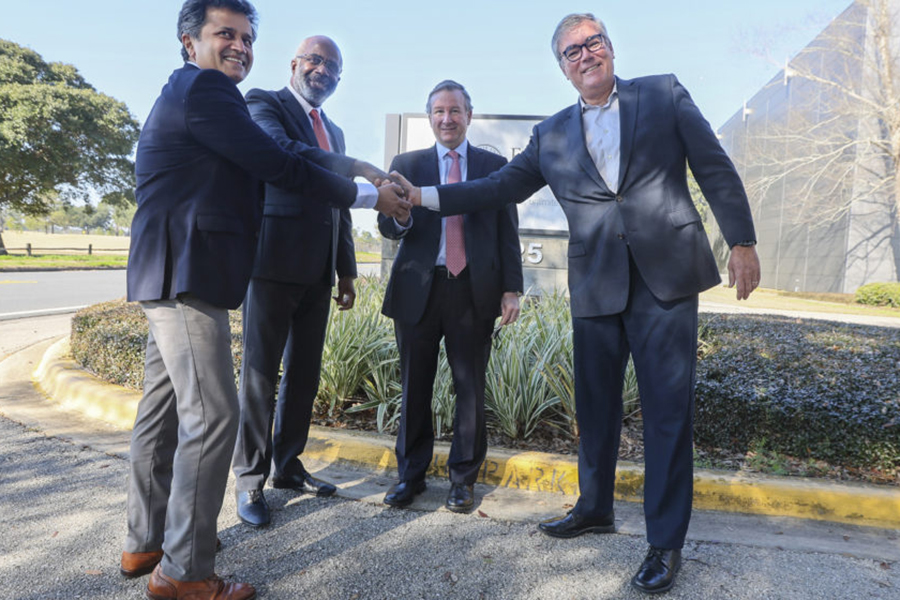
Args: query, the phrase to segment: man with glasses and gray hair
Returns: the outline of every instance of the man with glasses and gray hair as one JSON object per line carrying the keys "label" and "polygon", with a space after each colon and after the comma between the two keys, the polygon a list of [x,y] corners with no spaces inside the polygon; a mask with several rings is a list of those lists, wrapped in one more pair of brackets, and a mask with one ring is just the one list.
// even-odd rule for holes
{"label": "man with glasses and gray hair", "polygon": [[579,501],[567,515],[541,523],[541,532],[566,539],[590,532],[614,533],[613,497],[623,408],[621,394],[629,353],[633,358],[641,395],[645,448],[644,512],[650,550],[631,582],[641,592],[658,593],[673,587],[692,508],[692,424],[697,343],[698,293],[720,283],[719,271],[686,182],[689,165],[731,249],[728,265],[729,285],[737,285],[737,299],[746,299],[759,283],[760,266],[755,249],[755,233],[748,200],[737,171],[686,90],[672,74],[624,80],[614,76],[614,49],[605,25],[591,14],[573,14],[562,19],[552,37],[552,52],[562,72],[579,92],[578,102],[535,126],[529,145],[505,167],[479,181],[420,189],[405,183],[411,201],[449,216],[522,201],[548,184],[566,214],[569,227],[569,286],[573,326],[575,397],[579,432]]}
{"label": "man with glasses and gray hair", "polygon": [[[319,384],[321,362],[333,286],[337,272],[337,295],[334,299],[342,311],[353,308],[355,297],[354,280],[357,274],[350,210],[330,206],[325,198],[309,198],[290,190],[267,184],[256,262],[243,307],[243,358],[239,389],[241,415],[232,466],[236,478],[237,514],[243,523],[259,528],[272,520],[263,489],[273,464],[272,487],[323,496],[335,494],[336,486],[309,475],[299,458],[307,441],[312,411]],[[248,108],[255,121],[286,149],[299,142],[341,155],[345,153],[344,133],[322,112],[322,104],[335,91],[342,72],[342,54],[334,41],[322,35],[304,39],[292,58],[289,86],[277,91],[251,90],[247,95]],[[275,397],[279,366],[283,363],[282,377]]]}

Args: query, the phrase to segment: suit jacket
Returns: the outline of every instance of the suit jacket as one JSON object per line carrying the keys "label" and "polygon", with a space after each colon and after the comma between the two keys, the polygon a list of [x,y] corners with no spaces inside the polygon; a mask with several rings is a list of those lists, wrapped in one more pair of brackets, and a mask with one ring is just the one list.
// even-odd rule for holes
{"label": "suit jacket", "polygon": [[[357,273],[350,210],[329,206],[315,199],[308,199],[298,194],[267,183],[257,258],[253,272],[254,277],[295,284],[334,283],[335,269],[340,277],[356,277]],[[247,102],[252,118],[284,148],[291,148],[291,142],[300,141],[311,146],[317,145],[314,131],[301,106],[287,87],[274,93],[253,88],[247,95]],[[345,151],[344,135],[341,129],[329,121],[323,112],[322,120],[333,142],[332,152],[343,155]]]}
{"label": "suit jacket", "polygon": [[621,157],[618,193],[614,194],[603,181],[586,148],[579,104],[571,106],[535,126],[528,146],[502,169],[479,181],[438,188],[442,214],[460,214],[487,207],[497,208],[510,201],[521,202],[548,183],[566,215],[569,224],[568,275],[572,316],[585,317],[615,314],[625,309],[629,287],[629,248],[639,272],[654,295],[664,301],[687,297],[716,285],[721,280],[703,225],[689,193],[685,169],[688,163],[729,245],[756,239],[748,200],[737,172],[704,117],[673,74],[626,80],[617,79],[621,125]]}
{"label": "suit jacket", "polygon": [[[499,313],[502,294],[509,291],[522,292],[523,284],[516,206],[501,204],[497,208],[464,215],[464,231],[467,265],[472,284],[473,303],[479,318],[492,319]],[[413,222],[409,230],[400,230],[393,219],[378,214],[379,228],[384,237],[402,240],[394,264],[383,302],[382,314],[402,322],[414,324],[421,319],[427,304],[440,245],[441,216],[433,211],[416,206],[411,212]],[[440,183],[437,148],[432,148],[405,153],[395,157],[389,170],[403,173],[414,185],[434,185]],[[507,164],[505,158],[470,145],[468,150],[467,181],[483,177]]]}
{"label": "suit jacket", "polygon": [[332,204],[349,208],[356,199],[356,185],[306,159],[333,166],[336,160],[353,161],[312,147],[296,148],[294,154],[285,151],[252,120],[243,99],[235,84],[223,73],[187,65],[173,72],[150,113],[141,133],[136,156],[136,198],[138,206],[133,222],[127,279],[128,300],[147,301],[172,298],[186,292],[214,305],[231,309],[239,306],[245,294],[254,258],[261,211],[260,179],[300,193],[306,197],[327,198]]}

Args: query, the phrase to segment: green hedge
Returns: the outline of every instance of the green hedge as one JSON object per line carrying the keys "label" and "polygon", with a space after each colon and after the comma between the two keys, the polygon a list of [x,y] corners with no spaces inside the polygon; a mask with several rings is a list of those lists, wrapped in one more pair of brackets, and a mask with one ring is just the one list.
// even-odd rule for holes
{"label": "green hedge", "polygon": [[761,446],[786,455],[825,461],[835,465],[872,468],[896,474],[900,465],[900,388],[897,371],[900,364],[900,330],[817,321],[801,321],[787,317],[718,315],[704,318],[705,349],[698,364],[695,430],[697,445],[725,448],[742,452]]}
{"label": "green hedge", "polygon": [[[763,447],[772,452],[839,465],[880,469],[887,480],[900,480],[900,330],[766,316],[702,315],[695,421],[697,447],[743,453]],[[491,429],[514,439],[527,438],[540,425],[552,424],[565,438],[578,437],[574,417],[571,328],[567,300],[555,293],[525,306],[517,324],[503,329],[492,351],[485,404]],[[385,285],[374,278],[357,281],[357,305],[352,311],[332,311],[327,336],[317,408],[320,414],[336,417],[340,412],[370,414],[381,431],[394,432],[400,413],[399,363],[391,321],[379,313]],[[117,301],[84,309],[73,319],[72,346],[76,360],[105,379],[140,390],[147,325],[138,306]],[[438,437],[451,433],[454,401],[450,374],[442,348],[433,404],[433,421]],[[625,386],[626,415],[639,415],[639,394],[630,365]],[[231,312],[236,377],[240,365],[241,333],[240,312]]]}
{"label": "green hedge", "polygon": [[860,304],[880,306],[900,307],[900,283],[871,283],[858,288],[855,295],[855,301]]}

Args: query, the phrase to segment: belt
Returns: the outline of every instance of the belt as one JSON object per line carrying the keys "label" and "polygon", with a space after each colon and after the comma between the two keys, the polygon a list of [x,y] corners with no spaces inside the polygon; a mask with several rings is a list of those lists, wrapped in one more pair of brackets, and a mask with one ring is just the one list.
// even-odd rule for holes
{"label": "belt", "polygon": [[434,274],[436,278],[440,278],[453,280],[458,279],[468,279],[469,275],[469,272],[467,268],[464,268],[459,274],[455,275],[451,274],[445,266],[441,265],[437,265],[434,270]]}

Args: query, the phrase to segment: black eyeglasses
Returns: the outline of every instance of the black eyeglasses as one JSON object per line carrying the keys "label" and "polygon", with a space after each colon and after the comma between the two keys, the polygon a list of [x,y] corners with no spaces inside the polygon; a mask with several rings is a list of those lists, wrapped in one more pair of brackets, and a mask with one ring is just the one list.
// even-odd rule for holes
{"label": "black eyeglasses", "polygon": [[583,44],[578,44],[570,45],[561,52],[560,59],[564,57],[570,62],[577,62],[582,56],[585,48],[592,53],[596,53],[605,48],[609,48],[609,42],[605,35],[601,33],[587,38]]}
{"label": "black eyeglasses", "polygon": [[316,68],[324,64],[327,71],[334,76],[339,76],[342,72],[342,67],[334,61],[326,59],[320,55],[312,53],[314,54],[309,54],[297,55],[296,58],[305,60],[311,64]]}

